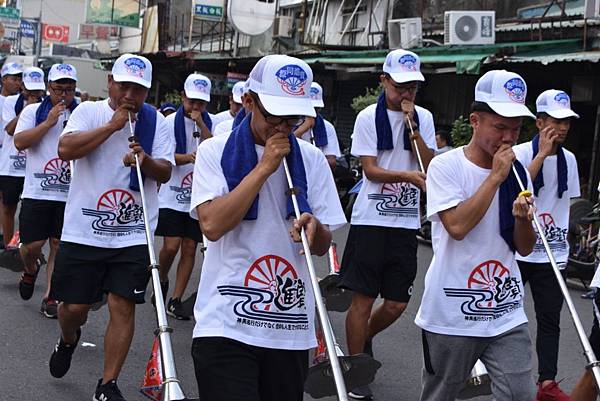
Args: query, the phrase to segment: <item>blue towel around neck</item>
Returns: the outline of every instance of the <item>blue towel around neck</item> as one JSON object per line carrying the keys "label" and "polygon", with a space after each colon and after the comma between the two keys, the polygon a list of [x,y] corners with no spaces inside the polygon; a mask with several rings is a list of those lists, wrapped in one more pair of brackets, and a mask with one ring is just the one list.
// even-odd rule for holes
{"label": "blue towel around neck", "polygon": [[[499,208],[500,234],[509,247],[512,252],[514,252],[515,248],[513,236],[514,233],[515,219],[512,213],[513,204],[521,191],[519,184],[511,168],[511,170],[505,180],[500,186],[499,191]],[[513,163],[520,177],[522,182],[526,190],[528,182],[526,171],[522,164],[517,159]]]}
{"label": "blue towel around neck", "polygon": [[[35,125],[37,126],[48,118],[48,115],[53,106],[52,101],[50,96],[46,96],[37,109],[35,119],[36,117]],[[66,107],[70,110],[71,114],[79,104],[74,98],[68,107]]]}
{"label": "blue towel around neck", "polygon": [[[152,155],[152,149],[156,130],[157,118],[157,111],[151,105],[144,103],[139,111],[137,115],[137,119],[135,124],[134,133],[138,141],[146,154],[150,156]],[[131,166],[129,188],[135,191],[140,191],[140,187],[135,166]],[[142,180],[145,181],[144,176],[142,173]]]}
{"label": "blue towel around neck", "polygon": [[[225,145],[221,159],[221,165],[229,190],[233,191],[246,175],[250,173],[258,163],[258,158],[255,147],[255,142],[250,125],[251,115],[250,113],[230,135]],[[289,138],[291,146],[290,154],[286,157],[290,171],[293,184],[300,191],[296,195],[299,207],[301,213],[312,213],[307,197],[308,185],[300,147],[295,136],[291,132]],[[243,220],[256,220],[258,216],[258,206],[259,196],[257,195]],[[287,201],[287,217],[295,216],[291,195]],[[282,192],[287,190],[283,187]]]}
{"label": "blue towel around neck", "polygon": [[176,145],[175,153],[179,154],[183,154],[187,153],[187,138],[185,128],[185,118],[184,109],[182,105],[177,111],[175,116],[174,123],[174,130]]}
{"label": "blue towel around neck", "polygon": [[[564,151],[561,144],[557,146],[557,166],[558,188],[558,198],[562,198],[563,193],[568,189],[568,168]],[[539,190],[544,186],[543,169],[543,163],[537,175],[533,181],[534,194],[538,197]],[[539,151],[539,134],[533,138],[532,143],[533,156],[532,159],[535,158]]]}
{"label": "blue towel around neck", "polygon": [[15,115],[19,115],[25,105],[24,103],[25,101],[24,96],[21,92],[18,97],[16,101],[14,109],[15,113]]}
{"label": "blue towel around neck", "polygon": [[314,128],[313,126],[312,131],[314,138],[314,144],[318,147],[323,147],[328,144],[327,133],[324,119],[321,114],[317,114],[315,121]]}
{"label": "blue towel around neck", "polygon": [[232,124],[232,130],[236,128],[244,119],[246,116],[246,112],[245,108],[242,107],[238,112],[235,117]]}
{"label": "blue towel around neck", "polygon": [[[377,150],[389,150],[393,149],[393,134],[387,111],[387,105],[385,97],[385,92],[382,92],[379,97],[377,103],[375,117],[377,140]],[[412,147],[410,141],[410,130],[407,124],[406,126],[403,135],[403,148],[408,151],[412,151]],[[418,129],[419,120],[417,111],[415,110],[414,115],[414,119],[418,127],[413,127],[413,130]]]}
{"label": "blue towel around neck", "polygon": [[213,124],[212,120],[208,112],[206,111],[205,111],[201,113],[201,116],[204,123],[210,132],[212,132],[212,128]]}

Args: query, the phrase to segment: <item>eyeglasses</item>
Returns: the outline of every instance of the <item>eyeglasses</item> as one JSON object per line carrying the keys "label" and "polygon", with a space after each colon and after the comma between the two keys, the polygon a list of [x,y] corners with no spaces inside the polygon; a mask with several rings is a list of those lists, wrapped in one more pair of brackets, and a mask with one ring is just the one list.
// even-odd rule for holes
{"label": "eyeglasses", "polygon": [[305,117],[296,115],[282,117],[273,115],[267,112],[259,100],[257,96],[251,96],[257,106],[260,112],[263,116],[268,124],[276,126],[281,124],[284,122],[289,127],[294,127],[300,125],[305,121]]}
{"label": "eyeglasses", "polygon": [[75,93],[76,92],[76,88],[58,88],[51,85],[50,84],[50,89],[55,93],[59,95],[65,94],[66,95],[70,95]]}
{"label": "eyeglasses", "polygon": [[391,85],[395,90],[397,92],[401,94],[408,93],[415,93],[418,91],[419,87],[420,86],[416,83],[407,85],[408,84],[399,84],[394,81],[390,76],[386,76],[389,81]]}

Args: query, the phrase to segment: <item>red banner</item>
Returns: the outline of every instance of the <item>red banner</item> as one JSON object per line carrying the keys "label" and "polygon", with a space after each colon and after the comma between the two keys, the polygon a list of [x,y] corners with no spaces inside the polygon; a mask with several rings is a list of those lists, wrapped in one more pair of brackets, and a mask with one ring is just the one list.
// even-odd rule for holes
{"label": "red banner", "polygon": [[42,39],[47,41],[56,42],[69,43],[69,26],[57,25],[42,24]]}

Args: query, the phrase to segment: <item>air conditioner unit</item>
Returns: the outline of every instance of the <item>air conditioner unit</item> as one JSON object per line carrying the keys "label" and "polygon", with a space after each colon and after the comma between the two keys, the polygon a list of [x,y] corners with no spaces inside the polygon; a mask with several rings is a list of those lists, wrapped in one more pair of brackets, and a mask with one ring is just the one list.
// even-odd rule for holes
{"label": "air conditioner unit", "polygon": [[446,11],[444,15],[444,43],[454,45],[468,45],[491,44],[495,44],[495,11]]}
{"label": "air conditioner unit", "polygon": [[279,16],[275,18],[273,26],[273,37],[279,37],[290,38],[292,37],[294,18],[291,16]]}
{"label": "air conditioner unit", "polygon": [[388,40],[390,49],[395,49],[400,48],[407,49],[421,46],[422,42],[422,23],[421,18],[407,18],[403,19],[396,19],[388,20]]}

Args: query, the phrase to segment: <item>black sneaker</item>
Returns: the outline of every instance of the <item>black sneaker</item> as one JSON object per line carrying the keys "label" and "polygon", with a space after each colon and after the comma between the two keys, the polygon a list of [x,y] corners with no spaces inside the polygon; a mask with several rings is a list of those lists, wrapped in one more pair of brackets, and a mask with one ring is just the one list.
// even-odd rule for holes
{"label": "black sneaker", "polygon": [[58,302],[55,300],[47,298],[44,298],[41,305],[40,312],[43,315],[48,318],[55,319],[58,317]]}
{"label": "black sneaker", "polygon": [[51,375],[56,378],[61,378],[67,373],[70,367],[72,357],[81,336],[81,330],[77,328],[77,339],[75,344],[66,344],[63,340],[61,336],[55,347],[50,359],[49,366]]}
{"label": "black sneaker", "polygon": [[[163,282],[161,280],[160,286],[161,284],[161,289],[163,297],[163,302],[166,303],[167,295],[169,287],[169,281]],[[155,297],[154,292],[151,297],[151,303],[155,308]]]}
{"label": "black sneaker", "polygon": [[111,380],[105,384],[102,384],[102,377],[98,382],[95,392],[93,400],[96,401],[126,401],[118,387],[116,380]]}
{"label": "black sneaker", "polygon": [[179,320],[190,320],[190,317],[184,312],[181,300],[179,298],[169,299],[166,313],[170,316],[175,318]]}
{"label": "black sneaker", "polygon": [[37,273],[34,275],[24,272],[21,275],[19,283],[19,294],[23,300],[28,300],[32,297],[35,287],[35,282],[37,278]]}
{"label": "black sneaker", "polygon": [[374,397],[368,385],[363,385],[365,386],[361,386],[354,389],[348,393],[349,397],[356,399],[362,400],[363,399],[370,400]]}

